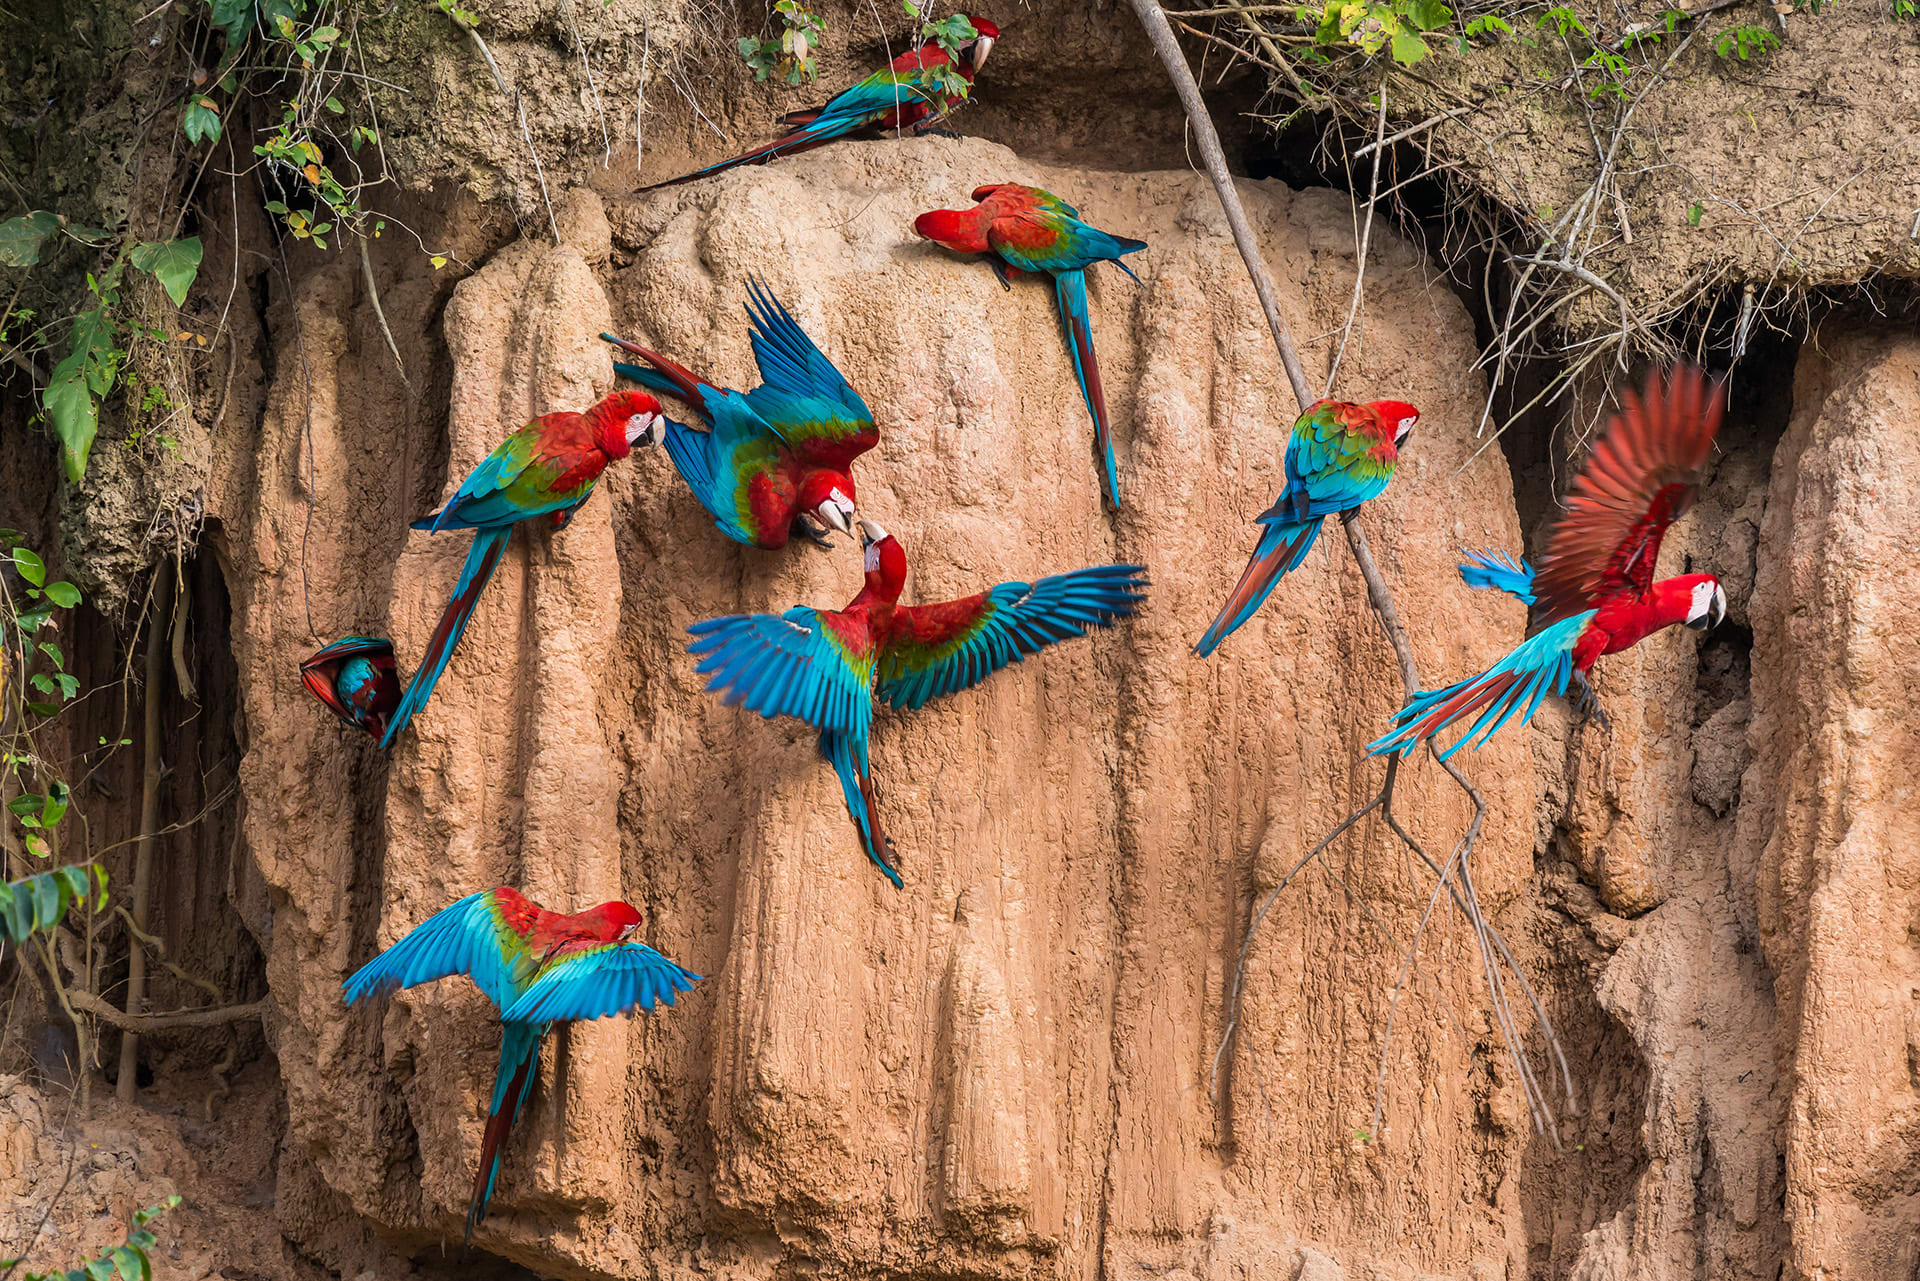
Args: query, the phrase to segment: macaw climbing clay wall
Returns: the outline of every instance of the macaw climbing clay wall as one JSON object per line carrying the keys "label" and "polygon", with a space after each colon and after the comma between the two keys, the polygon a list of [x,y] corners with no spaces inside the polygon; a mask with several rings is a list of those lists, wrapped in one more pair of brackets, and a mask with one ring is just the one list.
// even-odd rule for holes
{"label": "macaw climbing clay wall", "polygon": [[[451,1275],[498,1044],[491,1009],[468,985],[443,982],[348,1011],[339,980],[452,898],[505,881],[561,909],[620,895],[643,909],[642,938],[707,977],[671,1011],[570,1027],[554,1036],[465,1275],[594,1277],[1525,1278],[1901,1278],[1920,1268],[1920,994],[1909,697],[1920,659],[1903,607],[1920,589],[1908,554],[1920,342],[1856,318],[1744,365],[1701,504],[1668,536],[1662,569],[1719,573],[1731,613],[1709,636],[1671,628],[1596,670],[1607,726],[1577,725],[1557,702],[1461,761],[1488,801],[1475,884],[1562,1037],[1574,1090],[1566,1100],[1536,1021],[1518,1023],[1555,1106],[1558,1145],[1535,1133],[1466,927],[1375,814],[1284,886],[1250,946],[1231,1040],[1228,1005],[1249,923],[1303,855],[1378,784],[1358,755],[1400,699],[1399,677],[1337,528],[1211,661],[1186,652],[1245,563],[1251,518],[1279,489],[1280,435],[1296,411],[1208,183],[1190,172],[1157,80],[1104,116],[1102,72],[1062,71],[1049,41],[1146,66],[1133,29],[1106,11],[1045,8],[995,59],[1007,83],[1055,98],[1043,118],[984,101],[966,138],[847,145],[640,198],[585,158],[599,141],[569,97],[527,98],[552,197],[551,223],[506,118],[434,116],[424,87],[452,75],[447,48],[396,73],[423,92],[390,132],[415,180],[393,213],[453,261],[438,270],[396,230],[359,258],[276,244],[256,202],[199,229],[234,283],[193,302],[234,335],[178,460],[201,529],[189,579],[201,713],[169,701],[174,750],[209,766],[166,803],[219,817],[168,838],[155,927],[172,953],[268,1011],[206,1088],[226,1037],[156,1037],[136,1105],[99,1097],[80,1122],[38,1059],[0,1063],[0,1254],[57,1199],[43,1248],[103,1242],[129,1207],[184,1193],[159,1235],[177,1275],[387,1278]],[[566,531],[519,533],[433,700],[390,756],[322,714],[303,694],[294,664],[326,637],[381,631],[411,667],[457,573],[467,536],[409,532],[513,425],[609,389],[611,328],[735,387],[754,381],[742,303],[748,273],[764,278],[868,400],[883,440],[858,466],[861,508],[904,542],[916,601],[1113,559],[1145,563],[1154,583],[1141,616],[918,711],[878,716],[873,761],[907,886],[896,892],[863,860],[810,732],[719,706],[682,650],[687,622],[720,613],[844,602],[860,578],[851,548],[754,553],[721,538],[657,449],[616,463]],[[1535,548],[1571,453],[1567,435],[1481,436],[1475,321],[1415,244],[1377,224],[1351,342],[1356,227],[1344,195],[1241,185],[1313,383],[1340,353],[1339,394],[1402,396],[1423,410],[1395,483],[1360,516],[1429,684],[1481,668],[1521,634],[1524,610],[1457,581],[1460,547]],[[1102,512],[1088,426],[1045,282],[1014,282],[910,236],[911,217],[997,179],[1039,184],[1151,249],[1093,275],[1093,314],[1126,506]],[[46,450],[11,399],[0,422],[1,514],[121,573],[150,549],[130,488],[57,495]],[[1471,810],[1429,763],[1402,773],[1393,812],[1436,859],[1455,848]],[[488,17],[509,76],[572,73],[553,13],[507,4]],[[725,151],[690,110],[671,116],[642,165],[650,180]],[[113,775],[88,800],[112,838],[137,832],[137,779]],[[117,667],[114,620],[91,617],[76,661]],[[729,127],[764,116],[738,72],[712,113]],[[590,40],[627,38],[625,11],[582,12]],[[119,732],[104,704],[76,719],[79,738]],[[663,20],[656,57],[694,36]],[[103,477],[139,455],[100,446]]]}

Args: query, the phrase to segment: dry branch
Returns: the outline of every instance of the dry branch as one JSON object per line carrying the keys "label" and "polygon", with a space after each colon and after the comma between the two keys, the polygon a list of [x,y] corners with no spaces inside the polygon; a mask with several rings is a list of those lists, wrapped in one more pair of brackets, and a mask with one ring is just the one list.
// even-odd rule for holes
{"label": "dry branch", "polygon": [[[144,668],[143,715],[143,766],[140,838],[136,846],[131,913],[134,930],[145,934],[151,893],[154,835],[158,822],[158,796],[162,773],[160,730],[164,646],[162,617],[167,613],[173,591],[173,580],[164,564],[156,570],[155,605],[149,617]],[[140,1017],[146,986],[146,951],[135,941],[130,946],[125,1018],[130,1023]],[[134,1101],[139,1037],[131,1030],[125,1030],[121,1043],[116,1095],[123,1104]]]}

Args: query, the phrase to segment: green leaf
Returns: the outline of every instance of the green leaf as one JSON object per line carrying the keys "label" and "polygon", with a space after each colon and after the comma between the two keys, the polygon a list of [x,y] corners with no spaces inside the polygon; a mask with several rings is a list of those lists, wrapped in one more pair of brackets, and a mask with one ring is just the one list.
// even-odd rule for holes
{"label": "green leaf", "polygon": [[50,697],[55,694],[56,687],[51,677],[44,674],[35,674],[32,678],[31,683],[34,688]]}
{"label": "green leaf", "polygon": [[135,267],[152,275],[164,288],[176,307],[182,306],[202,260],[203,248],[198,236],[173,241],[144,243],[134,249],[130,257]]}
{"label": "green leaf", "polygon": [[23,547],[15,547],[12,552],[12,559],[15,567],[24,579],[34,586],[39,587],[45,584],[45,567],[40,557],[32,551]]}
{"label": "green leaf", "polygon": [[81,599],[81,592],[70,582],[60,580],[45,586],[45,595],[57,606],[71,609],[78,605]]}
{"label": "green leaf", "polygon": [[345,108],[336,97],[330,96],[324,100],[324,105],[327,110],[334,114],[344,114]]}
{"label": "green leaf", "polygon": [[1427,57],[1430,51],[1427,45],[1419,36],[1404,32],[1395,32],[1391,39],[1391,55],[1394,61],[1403,66],[1411,67]]}
{"label": "green leaf", "polygon": [[53,873],[43,873],[30,878],[35,902],[35,927],[40,930],[47,930],[59,920],[65,905],[64,885]]}
{"label": "green leaf", "polygon": [[[50,829],[57,826],[69,808],[71,796],[70,788],[62,782],[55,782],[49,786],[39,817],[43,828]],[[84,885],[79,892],[84,895]]]}
{"label": "green leaf", "polygon": [[67,673],[57,673],[55,679],[60,689],[60,695],[63,700],[70,700],[77,694],[79,683],[77,678]]}
{"label": "green leaf", "polygon": [[13,798],[8,804],[8,809],[17,817],[24,819],[34,815],[41,807],[44,798],[39,793],[26,793]]}
{"label": "green leaf", "polygon": [[211,0],[212,22],[225,31],[229,47],[236,48],[245,41],[254,22],[256,10],[254,0]]}
{"label": "green leaf", "polygon": [[57,215],[49,211],[40,210],[0,222],[0,265],[23,268],[36,265],[39,260],[39,251],[44,241],[59,230],[60,221]]}
{"label": "green leaf", "polygon": [[151,1281],[151,1267],[144,1253],[130,1247],[123,1245],[115,1247],[107,1252],[108,1257],[112,1258],[122,1277],[129,1281]]}
{"label": "green leaf", "polygon": [[189,101],[182,118],[182,129],[189,143],[197,144],[203,141],[218,141],[221,135],[222,126],[216,105],[210,97],[199,96]]}
{"label": "green leaf", "polygon": [[1424,32],[1437,30],[1451,24],[1454,12],[1441,0],[1412,0],[1406,7],[1407,15],[1418,29]]}
{"label": "green leaf", "polygon": [[75,351],[57,366],[42,397],[44,409],[61,444],[66,471],[71,483],[78,484],[84,476],[92,444],[98,430],[98,405],[87,379],[87,362],[85,353]]}
{"label": "green leaf", "polygon": [[95,397],[103,397],[111,389],[121,353],[116,346],[117,328],[104,301],[100,306],[78,316],[74,322],[72,354],[84,358],[86,382]]}
{"label": "green leaf", "polygon": [[86,1276],[89,1281],[110,1281],[113,1270],[111,1261],[104,1258],[98,1258],[89,1262],[86,1266]]}

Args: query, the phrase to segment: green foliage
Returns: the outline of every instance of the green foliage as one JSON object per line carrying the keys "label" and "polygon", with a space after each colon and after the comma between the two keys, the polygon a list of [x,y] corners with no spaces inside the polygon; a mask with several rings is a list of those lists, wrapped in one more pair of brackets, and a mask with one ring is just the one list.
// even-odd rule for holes
{"label": "green foliage", "polygon": [[[0,615],[4,615],[5,634],[0,636],[0,723],[6,723],[17,683],[22,687],[21,708],[29,717],[50,717],[78,693],[79,680],[65,669],[65,654],[56,641],[55,610],[70,610],[80,604],[81,593],[70,581],[49,579],[45,563],[14,530],[0,529],[0,563],[12,568],[23,585],[18,596],[0,580]],[[6,743],[0,743],[0,774],[11,775],[16,793],[8,806],[23,835],[27,850],[34,858],[51,858],[53,834],[71,806],[71,790],[32,749],[30,738],[18,729]]]}
{"label": "green foliage", "polygon": [[936,21],[932,16],[934,0],[902,0],[903,13],[916,22],[918,40],[922,43],[935,42],[948,54],[948,63],[934,70],[935,93],[945,95],[955,104],[968,100],[971,88],[970,82],[957,69],[961,61],[961,48],[979,35],[967,15],[957,13]]}
{"label": "green foliage", "polygon": [[134,267],[151,275],[160,283],[177,308],[182,306],[202,260],[203,248],[198,236],[172,241],[143,243],[131,250],[130,261]]}
{"label": "green foliage", "polygon": [[[1412,67],[1432,54],[1426,37],[1453,24],[1455,12],[1441,0],[1330,0],[1322,9],[1302,5],[1300,18],[1315,24],[1314,45],[1328,49],[1344,45],[1354,47],[1370,57],[1385,49],[1397,65]],[[1470,27],[1467,34],[1476,34],[1497,28],[1512,29],[1501,19],[1480,20],[1479,32]]]}
{"label": "green foliage", "polygon": [[41,248],[49,238],[57,234],[64,234],[84,244],[96,244],[109,238],[111,233],[104,230],[74,226],[65,218],[48,210],[38,210],[0,223],[0,266],[23,268],[38,265]]}
{"label": "green foliage", "polygon": [[[164,1202],[135,1213],[131,1227],[124,1243],[110,1248],[81,1267],[63,1272],[24,1272],[22,1281],[111,1281],[117,1276],[123,1281],[151,1281],[153,1274],[151,1253],[158,1240],[146,1226],[180,1204],[181,1198],[175,1194]],[[0,1259],[0,1275],[22,1263],[22,1259]]]}
{"label": "green foliage", "polygon": [[1737,56],[1740,61],[1747,61],[1750,57],[1767,54],[1780,45],[1780,39],[1774,31],[1765,27],[1745,25],[1738,25],[1723,33],[1714,43],[1714,52],[1721,57]]}
{"label": "green foliage", "polygon": [[777,0],[773,11],[784,27],[778,37],[765,40],[750,36],[740,38],[737,43],[740,55],[754,71],[756,82],[764,81],[771,75],[778,73],[791,85],[813,80],[817,74],[811,53],[825,33],[825,21],[799,0]]}
{"label": "green foliage", "polygon": [[[94,864],[61,867],[0,884],[0,938],[17,945],[25,942],[33,933],[51,930],[74,904],[86,905],[90,895],[97,889],[96,911],[103,910],[107,902],[107,875],[104,869]],[[17,816],[22,812],[17,800],[12,808]]]}

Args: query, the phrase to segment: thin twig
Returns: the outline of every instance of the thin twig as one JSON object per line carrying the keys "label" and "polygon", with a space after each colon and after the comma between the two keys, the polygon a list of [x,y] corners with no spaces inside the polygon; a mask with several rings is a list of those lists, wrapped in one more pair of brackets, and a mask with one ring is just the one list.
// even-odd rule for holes
{"label": "thin twig", "polygon": [[544,177],[544,170],[531,136],[524,107],[523,96],[517,91],[513,96],[522,134],[535,165],[537,178],[556,244],[561,244],[562,240]]}
{"label": "thin twig", "polygon": [[1302,410],[1313,401],[1308,384],[1278,306],[1276,292],[1260,252],[1259,244],[1248,222],[1210,115],[1165,14],[1154,0],[1129,0],[1173,82],[1198,143],[1204,168],[1213,183],[1234,240],[1245,263],[1270,328],[1284,368]]}
{"label": "thin twig", "polygon": [[377,320],[404,387],[411,388],[397,344],[384,312],[372,267],[365,237],[360,237],[359,242],[359,251],[364,283]]}
{"label": "thin twig", "polygon": [[[1330,397],[1361,305],[1370,243],[1370,234],[1377,202],[1382,150],[1375,147],[1364,225],[1358,238],[1355,279],[1346,320],[1339,345],[1329,368],[1323,396]],[[1385,80],[1380,83],[1376,138],[1383,137],[1387,113],[1387,89]]]}
{"label": "thin twig", "polygon": [[240,1005],[207,1009],[188,1008],[149,1014],[128,1014],[87,993],[75,992],[69,994],[74,1008],[92,1015],[121,1030],[130,1038],[139,1033],[186,1027],[212,1027],[262,1018],[274,1008],[272,1001],[263,1000]]}
{"label": "thin twig", "polygon": [[1373,142],[1364,145],[1352,152],[1352,159],[1361,159],[1375,152],[1410,138],[1446,122],[1484,109],[1483,104],[1454,109],[1434,115],[1416,124],[1384,138],[1378,138]]}

